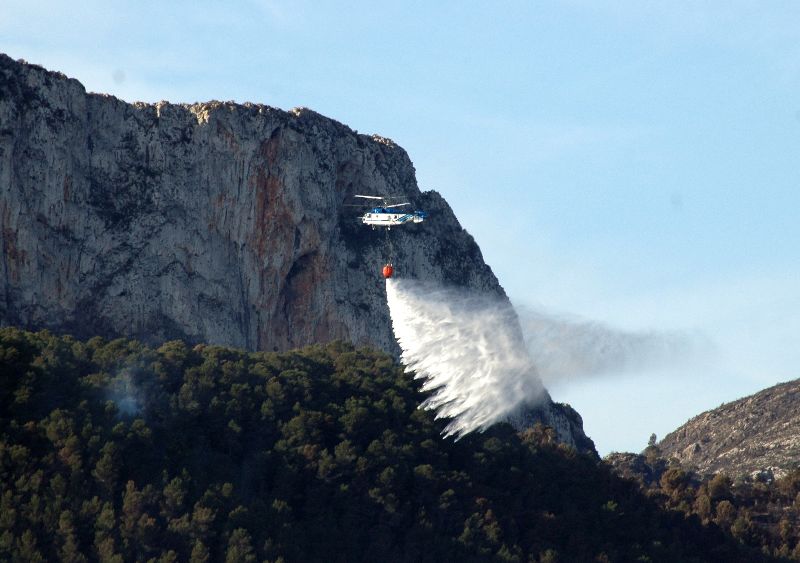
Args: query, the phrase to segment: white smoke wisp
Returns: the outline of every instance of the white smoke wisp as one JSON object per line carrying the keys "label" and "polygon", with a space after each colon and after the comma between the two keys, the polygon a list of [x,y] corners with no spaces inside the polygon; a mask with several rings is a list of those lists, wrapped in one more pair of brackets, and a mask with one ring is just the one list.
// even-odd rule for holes
{"label": "white smoke wisp", "polygon": [[705,337],[679,332],[655,331],[628,331],[620,330],[599,322],[535,311],[524,307],[518,309],[522,329],[530,355],[535,362],[542,380],[549,386],[559,385],[580,379],[609,375],[680,367],[697,361],[709,355],[713,347]]}
{"label": "white smoke wisp", "polygon": [[444,287],[416,280],[389,278],[386,283],[387,297],[395,336],[402,350],[401,359],[407,370],[415,372],[415,377],[424,381],[422,389],[431,393],[421,407],[436,410],[436,418],[452,418],[444,431],[445,436],[453,435],[459,438],[472,431],[481,431],[511,414],[524,404],[534,404],[545,396],[544,389],[526,349],[515,312],[508,302],[493,296]]}
{"label": "white smoke wisp", "polygon": [[133,375],[129,369],[124,369],[111,380],[108,392],[108,396],[116,405],[121,415],[126,416],[134,416],[140,414],[142,407],[141,393],[134,380]]}

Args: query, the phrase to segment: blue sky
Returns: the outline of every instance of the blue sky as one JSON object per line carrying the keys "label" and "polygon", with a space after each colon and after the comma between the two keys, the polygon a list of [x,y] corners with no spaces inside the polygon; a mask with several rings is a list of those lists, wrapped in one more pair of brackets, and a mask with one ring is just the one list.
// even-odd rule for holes
{"label": "blue sky", "polygon": [[714,344],[704,361],[634,373],[610,374],[550,385],[553,397],[577,407],[600,451],[643,449],[651,432],[661,436],[696,413],[778,382],[800,377],[800,239],[797,159],[800,137],[800,4],[789,2],[490,2],[149,2],[0,0],[0,50],[79,79],[89,90],[110,93],[127,100],[190,102],[212,99],[259,102],[283,108],[307,106],[363,132],[391,137],[407,150],[416,167],[420,188],[441,191],[480,246],[514,303],[597,321],[628,331],[680,331],[701,336]]}

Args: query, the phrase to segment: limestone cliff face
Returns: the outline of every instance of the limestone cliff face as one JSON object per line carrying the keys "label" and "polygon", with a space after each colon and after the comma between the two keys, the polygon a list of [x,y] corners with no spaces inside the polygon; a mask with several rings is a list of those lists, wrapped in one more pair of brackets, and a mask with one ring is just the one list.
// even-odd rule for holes
{"label": "limestone cliff face", "polygon": [[0,217],[4,260],[0,274],[0,316],[5,324],[68,330],[80,335],[123,334],[153,341],[177,337],[256,349],[281,349],[339,338],[391,350],[393,342],[379,269],[388,256],[384,234],[357,224],[357,209],[342,206],[357,192],[403,196],[431,212],[431,222],[393,231],[396,269],[403,275],[450,281],[492,291],[502,291],[472,238],[459,225],[450,208],[436,192],[420,193],[407,153],[387,139],[360,135],[343,125],[303,108],[286,112],[266,106],[215,102],[191,105],[125,103],[112,97],[86,93],[79,82],[4,58],[0,62]]}
{"label": "limestone cliff face", "polygon": [[400,274],[504,294],[471,236],[461,227],[448,205],[436,192],[419,192],[412,163],[405,151],[386,138],[363,135],[305,108],[284,111],[262,105],[213,102],[194,104],[130,104],[110,96],[87,93],[79,81],[0,55],[0,323],[34,329],[47,328],[80,336],[121,334],[152,342],[178,338],[257,349],[282,350],[314,342],[342,339],[396,352],[380,269],[390,254],[384,231],[372,231],[357,222],[358,209],[346,206],[357,193],[404,197],[429,213],[429,221],[391,231],[393,263]]}

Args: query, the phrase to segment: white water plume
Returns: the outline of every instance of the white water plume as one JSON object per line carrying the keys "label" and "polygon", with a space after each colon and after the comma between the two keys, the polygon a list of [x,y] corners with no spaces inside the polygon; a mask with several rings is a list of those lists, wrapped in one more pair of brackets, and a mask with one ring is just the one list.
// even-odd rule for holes
{"label": "white water plume", "polygon": [[387,298],[395,336],[402,350],[401,360],[416,378],[424,380],[423,389],[431,393],[421,407],[436,410],[436,416],[452,419],[445,429],[444,434],[460,437],[475,430],[483,430],[511,414],[524,404],[534,404],[546,394],[526,349],[515,312],[508,302],[497,297],[410,279],[389,279],[386,283]]}
{"label": "white water plume", "polygon": [[534,359],[541,378],[549,386],[559,385],[582,378],[680,367],[702,359],[709,354],[714,346],[702,335],[679,332],[655,331],[628,331],[617,329],[599,322],[538,311],[523,307],[519,309],[520,322],[530,355]]}

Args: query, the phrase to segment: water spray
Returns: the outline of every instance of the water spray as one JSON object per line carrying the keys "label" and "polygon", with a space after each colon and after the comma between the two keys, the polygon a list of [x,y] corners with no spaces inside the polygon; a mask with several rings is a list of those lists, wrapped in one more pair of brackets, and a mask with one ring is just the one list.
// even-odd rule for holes
{"label": "water spray", "polygon": [[385,275],[387,296],[394,333],[402,351],[401,360],[417,379],[423,380],[422,390],[430,394],[421,406],[436,411],[436,417],[452,419],[443,431],[445,435],[459,438],[472,431],[482,431],[495,423],[506,419],[524,405],[531,405],[541,400],[546,394],[525,346],[516,315],[510,303],[499,297],[458,288],[451,288],[411,279],[398,279]]}

